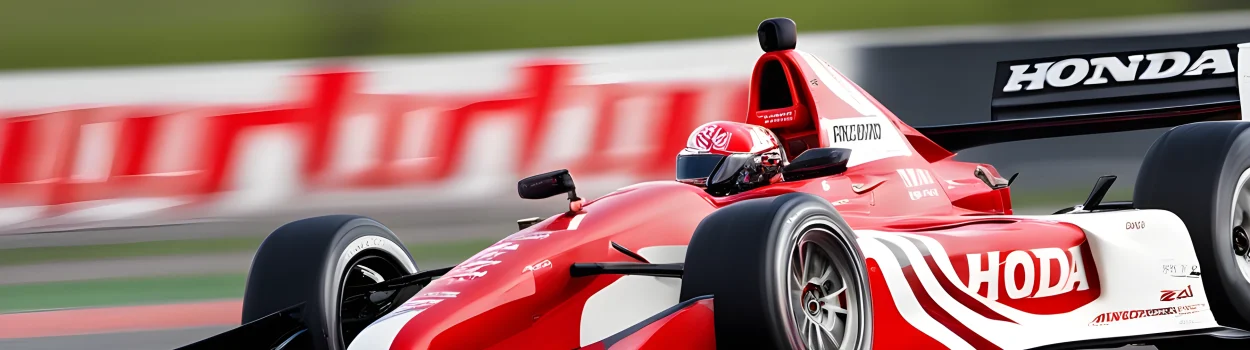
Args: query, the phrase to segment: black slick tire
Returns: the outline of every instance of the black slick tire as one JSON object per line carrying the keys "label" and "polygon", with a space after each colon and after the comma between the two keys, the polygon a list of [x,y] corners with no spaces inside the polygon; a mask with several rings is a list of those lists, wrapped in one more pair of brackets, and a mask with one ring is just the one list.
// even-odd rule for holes
{"label": "black slick tire", "polygon": [[847,259],[850,273],[856,280],[854,288],[858,295],[860,311],[857,318],[864,325],[857,328],[857,341],[846,349],[872,349],[871,295],[868,290],[866,266],[853,232],[828,201],[810,194],[793,193],[774,197],[749,200],[733,204],[713,212],[699,224],[688,247],[681,290],[681,301],[712,294],[715,310],[716,343],[720,349],[804,349],[803,340],[798,340],[793,320],[788,322],[795,310],[785,303],[786,285],[782,282],[792,277],[788,272],[790,254],[801,236],[814,230],[830,234],[829,241],[837,243]]}
{"label": "black slick tire", "polygon": [[332,215],[293,221],[277,229],[264,240],[254,258],[247,281],[243,303],[242,322],[246,323],[302,303],[304,307],[299,314],[307,330],[308,342],[317,350],[344,350],[348,342],[341,332],[339,309],[343,284],[350,265],[363,259],[381,259],[381,266],[390,265],[392,271],[380,273],[405,275],[418,272],[416,266],[406,248],[392,232],[380,223],[365,217],[349,215]]}
{"label": "black slick tire", "polygon": [[[1233,200],[1240,177],[1250,166],[1250,123],[1222,121],[1187,124],[1173,128],[1158,138],[1148,151],[1142,164],[1135,184],[1133,202],[1137,209],[1160,209],[1172,212],[1184,222],[1191,238],[1201,269],[1201,280],[1216,318],[1221,325],[1244,329],[1250,325],[1250,283],[1242,275],[1233,254]],[[1226,340],[1208,337],[1167,341],[1158,343],[1159,348],[1250,348],[1250,342],[1242,340]]]}

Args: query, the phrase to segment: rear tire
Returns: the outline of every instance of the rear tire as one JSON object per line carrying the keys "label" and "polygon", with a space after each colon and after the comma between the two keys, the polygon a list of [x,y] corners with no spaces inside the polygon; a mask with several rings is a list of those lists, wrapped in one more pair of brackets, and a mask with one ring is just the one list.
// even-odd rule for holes
{"label": "rear tire", "polygon": [[707,217],[698,226],[687,250],[681,294],[682,301],[709,294],[714,297],[716,342],[721,349],[872,349],[872,309],[865,262],[853,232],[827,201],[811,194],[794,193],[775,197],[743,201],[718,210]]}
{"label": "rear tire", "polygon": [[408,251],[393,233],[383,225],[366,217],[347,215],[332,215],[299,220],[289,223],[277,229],[264,240],[254,258],[246,286],[243,305],[242,322],[246,323],[287,308],[303,303],[303,309],[299,314],[308,330],[299,336],[318,350],[342,350],[368,322],[361,325],[350,323],[344,326],[340,312],[351,307],[343,307],[341,293],[345,286],[371,283],[416,273],[417,268]]}
{"label": "rear tire", "polygon": [[[1245,329],[1250,325],[1250,257],[1243,248],[1250,242],[1234,242],[1235,231],[1240,231],[1244,238],[1244,228],[1250,229],[1250,186],[1250,173],[1250,122],[1203,122],[1179,126],[1163,134],[1147,152],[1135,185],[1133,203],[1138,209],[1163,209],[1175,214],[1186,224],[1202,271],[1202,281],[1216,319],[1221,325]],[[1162,348],[1194,348],[1194,341],[1203,342],[1203,347],[1247,347],[1250,343],[1243,340],[1228,340],[1212,338],[1200,338],[1179,342],[1158,344]]]}

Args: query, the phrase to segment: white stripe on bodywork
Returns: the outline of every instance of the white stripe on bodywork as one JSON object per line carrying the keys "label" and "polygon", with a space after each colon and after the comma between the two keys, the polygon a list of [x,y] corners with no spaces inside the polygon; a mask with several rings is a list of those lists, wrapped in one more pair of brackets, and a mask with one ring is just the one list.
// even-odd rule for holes
{"label": "white stripe on bodywork", "polygon": [[[963,282],[958,276],[944,247],[935,239],[921,235],[899,232],[889,234],[915,239],[921,242],[929,252],[935,262],[942,273],[940,277],[935,273],[931,274],[933,278],[939,278],[944,277],[954,285],[958,287],[975,300],[987,306],[990,310],[998,313],[1009,319],[1015,320],[1029,315],[982,296],[974,292],[969,292]],[[924,276],[927,278],[931,276]]]}
{"label": "white stripe on bodywork", "polygon": [[902,266],[892,251],[883,243],[872,237],[872,231],[856,230],[856,234],[860,236],[858,240],[861,249],[867,258],[875,259],[888,286],[888,290],[895,303],[902,317],[911,325],[950,349],[974,349],[971,345],[948,329],[929,315],[913,293],[906,278],[902,272]]}
{"label": "white stripe on bodywork", "polygon": [[803,51],[795,50],[822,82],[825,82],[821,86],[832,92],[842,100],[856,110],[862,116],[884,116],[885,114],[857,88],[829,65],[819,58]]}
{"label": "white stripe on bodywork", "polygon": [[[1018,325],[986,318],[975,312],[956,300],[942,288],[937,276],[929,267],[926,260],[914,243],[897,234],[881,234],[874,232],[862,233],[856,233],[895,244],[905,254],[924,290],[936,304],[953,317],[958,322],[972,329],[988,341],[1002,348],[1025,348],[1011,343],[1013,339],[1010,332],[1018,330]],[[935,257],[934,261],[947,260],[939,257],[931,250],[930,255]],[[952,284],[963,287],[961,282],[957,279]]]}
{"label": "white stripe on bodywork", "polygon": [[[583,307],[580,323],[580,346],[585,346],[599,341],[628,328],[677,304],[680,298],[681,282],[680,278],[666,278],[646,276],[624,276],[597,292],[588,299]],[[642,248],[637,252],[650,262],[658,264],[683,262],[688,247],[684,246],[658,246]]]}
{"label": "white stripe on bodywork", "polygon": [[389,349],[400,331],[411,319],[421,312],[408,312],[384,319],[369,326],[360,333],[347,348],[349,350],[384,350]]}
{"label": "white stripe on bodywork", "polygon": [[571,219],[570,220],[568,225],[567,230],[576,230],[579,226],[586,214],[582,213],[583,214],[578,214]]}

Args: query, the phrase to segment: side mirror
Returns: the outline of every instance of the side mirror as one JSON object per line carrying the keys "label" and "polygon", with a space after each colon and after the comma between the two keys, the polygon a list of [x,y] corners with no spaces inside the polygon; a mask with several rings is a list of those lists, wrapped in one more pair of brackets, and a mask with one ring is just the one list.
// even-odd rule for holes
{"label": "side mirror", "polygon": [[788,181],[835,175],[846,171],[851,151],[850,149],[836,148],[812,148],[803,152],[783,168],[783,176]]}
{"label": "side mirror", "polygon": [[523,179],[518,182],[518,193],[521,198],[526,199],[542,199],[547,198],[561,194],[568,193],[569,207],[569,212],[576,212],[580,211],[583,203],[582,199],[576,196],[575,188],[576,188],[571,175],[567,169],[563,169],[528,177]]}
{"label": "side mirror", "polygon": [[523,179],[518,182],[518,193],[521,198],[526,199],[542,199],[551,197],[557,195],[575,191],[575,185],[569,171],[565,169],[545,173],[531,176]]}

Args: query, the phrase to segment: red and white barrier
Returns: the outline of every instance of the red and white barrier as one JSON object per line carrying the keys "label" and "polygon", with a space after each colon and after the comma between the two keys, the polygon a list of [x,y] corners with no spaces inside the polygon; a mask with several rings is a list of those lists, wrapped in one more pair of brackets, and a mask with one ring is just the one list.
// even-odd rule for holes
{"label": "red and white barrier", "polygon": [[[745,112],[749,71],[757,50],[751,37],[694,42],[580,49],[561,52],[521,52],[416,58],[371,58],[311,66],[306,62],[211,66],[195,71],[165,67],[108,71],[78,71],[0,76],[0,96],[23,109],[4,111],[0,120],[0,232],[32,231],[44,227],[119,224],[258,214],[315,206],[334,208],[367,204],[404,205],[445,205],[475,203],[513,196],[515,181],[524,175],[568,167],[590,195],[642,180],[671,179],[674,158],[691,129],[706,121],[742,118]],[[835,45],[808,45],[840,57]]]}

